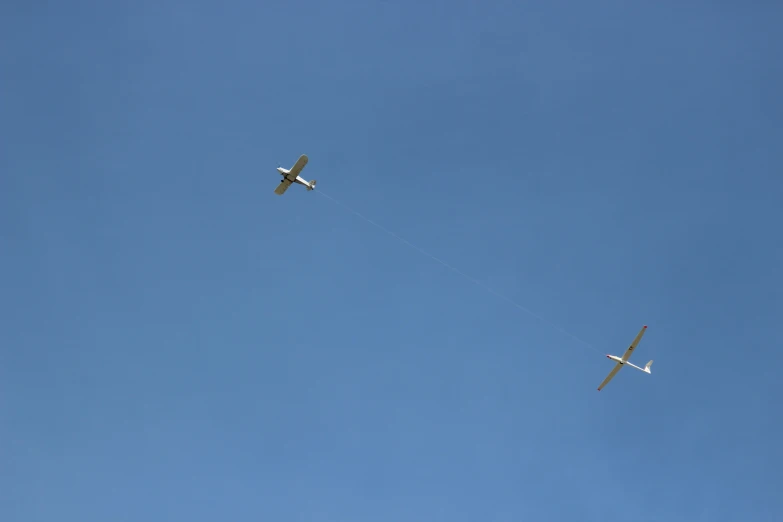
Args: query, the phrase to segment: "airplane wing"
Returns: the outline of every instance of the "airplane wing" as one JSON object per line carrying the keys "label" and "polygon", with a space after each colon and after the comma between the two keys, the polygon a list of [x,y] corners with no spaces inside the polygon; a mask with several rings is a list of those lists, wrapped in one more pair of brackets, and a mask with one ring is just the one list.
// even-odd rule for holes
{"label": "airplane wing", "polygon": [[279,195],[283,195],[291,185],[293,183],[289,180],[285,178],[278,186],[275,190],[275,194]]}
{"label": "airplane wing", "polygon": [[634,350],[640,341],[646,330],[647,326],[645,324],[642,328],[632,343],[626,351],[621,358],[624,362],[628,360]]}
{"label": "airplane wing", "polygon": [[599,385],[598,390],[599,391],[608,383],[610,382],[619,371],[622,367],[623,365],[619,363],[618,362],[615,366],[601,384]]}
{"label": "airplane wing", "polygon": [[308,157],[303,154],[299,158],[290,170],[287,176],[292,179],[296,179],[296,178],[308,162]]}

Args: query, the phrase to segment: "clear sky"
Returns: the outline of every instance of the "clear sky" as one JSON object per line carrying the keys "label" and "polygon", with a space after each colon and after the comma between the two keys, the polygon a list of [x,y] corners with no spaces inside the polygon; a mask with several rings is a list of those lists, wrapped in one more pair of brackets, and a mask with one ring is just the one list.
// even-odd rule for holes
{"label": "clear sky", "polygon": [[[173,521],[456,522],[781,521],[781,319],[783,315],[783,6],[780,2],[382,1],[282,2],[175,0],[39,2],[10,0],[0,6],[0,516],[3,522]],[[644,323],[650,327],[630,362],[655,361],[651,376],[626,368],[600,393],[595,390],[613,365],[603,354],[621,354]],[[311,159],[302,176],[319,181],[314,193],[295,185],[278,198],[276,166],[290,167],[302,152]],[[351,208],[469,276],[464,278],[355,215]],[[480,286],[486,285],[547,320],[540,321]]]}

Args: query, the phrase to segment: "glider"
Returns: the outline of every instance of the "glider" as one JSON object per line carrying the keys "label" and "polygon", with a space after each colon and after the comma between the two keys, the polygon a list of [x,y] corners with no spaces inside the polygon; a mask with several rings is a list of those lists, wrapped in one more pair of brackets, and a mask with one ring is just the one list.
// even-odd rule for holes
{"label": "glider", "polygon": [[305,186],[308,191],[313,190],[316,184],[316,180],[308,181],[298,175],[308,162],[308,156],[302,154],[290,170],[279,167],[276,169],[283,177],[282,181],[274,191],[278,195],[283,195],[291,185],[292,183],[296,183]]}
{"label": "glider", "polygon": [[648,326],[644,325],[632,343],[623,355],[622,358],[611,355],[606,355],[606,357],[616,362],[616,365],[601,384],[599,385],[598,390],[599,391],[614,378],[614,377],[625,364],[649,374],[651,373],[650,368],[654,360],[650,360],[643,369],[627,361],[640,341],[647,327]]}

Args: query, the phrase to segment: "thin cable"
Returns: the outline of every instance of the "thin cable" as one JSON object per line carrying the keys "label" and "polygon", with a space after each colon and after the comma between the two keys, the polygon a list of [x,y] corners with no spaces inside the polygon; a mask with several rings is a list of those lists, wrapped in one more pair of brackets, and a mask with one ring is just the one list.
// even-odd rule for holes
{"label": "thin cable", "polygon": [[553,328],[581,343],[601,353],[600,351],[589,343],[572,334],[563,328],[547,320],[503,294],[456,268],[432,254],[417,246],[390,230],[370,219],[347,205],[323,192],[318,189],[316,192],[360,218],[401,242],[463,277],[494,295],[508,302],[517,308]]}

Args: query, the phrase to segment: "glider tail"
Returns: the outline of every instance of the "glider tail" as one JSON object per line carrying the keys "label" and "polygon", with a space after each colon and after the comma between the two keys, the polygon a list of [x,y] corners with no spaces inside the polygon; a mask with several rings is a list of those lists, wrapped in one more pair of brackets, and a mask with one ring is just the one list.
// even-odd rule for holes
{"label": "glider tail", "polygon": [[644,370],[647,374],[651,373],[651,367],[653,363],[653,360],[651,360],[645,365]]}
{"label": "glider tail", "polygon": [[317,180],[311,180],[310,183],[310,187],[309,185],[308,190],[313,190],[315,188]]}

